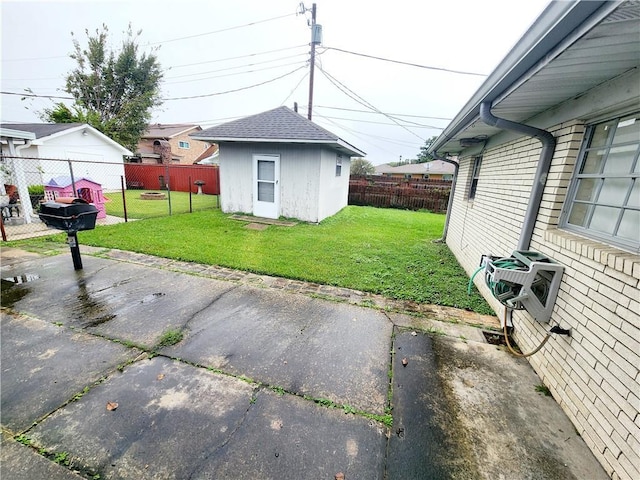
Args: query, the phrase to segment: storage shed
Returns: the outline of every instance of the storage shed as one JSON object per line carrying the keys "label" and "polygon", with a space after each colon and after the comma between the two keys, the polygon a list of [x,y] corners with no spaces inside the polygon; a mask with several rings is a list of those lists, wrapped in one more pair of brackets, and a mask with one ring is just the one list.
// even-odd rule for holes
{"label": "storage shed", "polygon": [[287,107],[280,107],[272,110],[210,128],[191,135],[191,137],[219,145],[221,208],[224,213],[240,212],[268,218],[288,217],[310,222],[318,222],[336,213],[346,206],[348,202],[350,159],[354,157],[364,157],[365,153]]}

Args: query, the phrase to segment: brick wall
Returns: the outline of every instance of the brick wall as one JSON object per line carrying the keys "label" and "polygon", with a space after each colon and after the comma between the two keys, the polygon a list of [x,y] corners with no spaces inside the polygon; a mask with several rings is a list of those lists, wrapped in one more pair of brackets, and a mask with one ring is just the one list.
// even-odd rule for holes
{"label": "brick wall", "polygon": [[[550,326],[557,324],[571,330],[571,337],[553,336],[541,351],[529,358],[530,363],[575,425],[576,429],[613,479],[640,479],[640,293],[640,256],[571,234],[557,228],[561,210],[571,178],[585,129],[580,122],[575,121],[549,128],[558,141],[530,247],[565,265],[563,280],[550,324],[539,324],[523,311],[513,312],[514,337],[524,352],[531,351],[541,342]],[[461,158],[458,184],[446,242],[467,271],[471,274],[477,267],[481,253],[508,256],[516,247],[541,148],[537,139],[521,138],[485,151],[474,201],[467,200],[473,158]],[[502,316],[503,308],[491,295],[479,274],[475,283],[498,314]]]}

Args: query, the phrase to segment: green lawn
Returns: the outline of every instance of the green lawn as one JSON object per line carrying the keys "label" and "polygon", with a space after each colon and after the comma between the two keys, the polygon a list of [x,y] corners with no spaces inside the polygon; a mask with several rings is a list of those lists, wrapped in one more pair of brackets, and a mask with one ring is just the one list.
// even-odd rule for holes
{"label": "green lawn", "polygon": [[[358,289],[396,298],[463,308],[489,314],[493,313],[484,300],[475,290],[471,295],[467,294],[468,277],[445,245],[432,242],[441,236],[445,215],[399,210],[349,206],[336,215],[316,225],[302,223],[292,227],[269,226],[265,231],[248,230],[243,222],[232,220],[217,209],[101,227],[78,233],[81,244],[120,249],[205,264],[212,264],[259,273]],[[63,235],[54,237],[56,242],[64,239]]]}
{"label": "green lawn", "polygon": [[[160,190],[141,190],[129,189],[125,191],[125,198],[128,218],[135,219],[141,219],[165,216],[169,214],[169,201],[168,192]],[[106,213],[109,215],[124,217],[124,205],[121,191],[112,193],[105,193],[104,196],[109,200],[105,203]],[[189,196],[189,192],[170,192],[171,208],[171,214],[184,213],[190,212]],[[218,207],[218,197],[214,195],[201,195],[191,194],[191,210],[195,212]],[[166,200],[142,200],[139,195],[146,192],[150,192],[165,193]]]}

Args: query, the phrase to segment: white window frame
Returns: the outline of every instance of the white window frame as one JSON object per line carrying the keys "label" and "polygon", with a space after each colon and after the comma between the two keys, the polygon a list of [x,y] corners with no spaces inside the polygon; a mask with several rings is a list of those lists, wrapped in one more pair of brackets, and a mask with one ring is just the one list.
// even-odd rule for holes
{"label": "white window frame", "polygon": [[[640,122],[640,111],[633,114],[621,115],[609,120],[588,125],[578,156],[573,176],[563,208],[559,226],[568,231],[627,250],[640,252],[640,221],[637,226],[638,234],[635,239],[618,235],[624,215],[640,215],[640,138],[631,138],[621,142],[615,139],[619,127],[635,118],[635,122]],[[606,211],[606,219],[616,218],[611,232],[602,231],[602,225],[591,224],[598,219],[596,212]],[[611,167],[616,159],[623,158],[618,161],[628,161],[630,155],[632,159],[626,171],[611,171]],[[600,164],[595,171],[588,171],[594,156]],[[597,139],[606,138],[603,143],[592,145],[596,132],[602,136]],[[604,190],[605,181],[619,183],[617,187]],[[625,150],[630,153],[624,157],[614,156],[617,151]],[[617,201],[608,201],[609,192],[616,192]],[[575,207],[576,215],[571,219]],[[590,193],[589,198],[585,197],[586,193]],[[584,181],[585,188],[581,189]]]}
{"label": "white window frame", "polygon": [[342,157],[341,155],[337,155],[336,160],[336,172],[335,176],[338,177],[342,176],[341,175],[342,169]]}
{"label": "white window frame", "polygon": [[190,143],[186,141],[179,141],[178,143],[178,147],[182,149],[190,149]]}

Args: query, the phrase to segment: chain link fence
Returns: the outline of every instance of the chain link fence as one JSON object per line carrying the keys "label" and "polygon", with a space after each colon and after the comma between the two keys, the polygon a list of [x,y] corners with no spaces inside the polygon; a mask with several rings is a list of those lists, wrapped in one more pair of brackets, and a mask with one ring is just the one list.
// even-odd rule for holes
{"label": "chain link fence", "polygon": [[58,232],[46,227],[38,217],[39,207],[42,202],[55,200],[60,197],[79,197],[98,207],[97,225],[102,225],[219,208],[219,180],[218,167],[211,165],[158,165],[109,162],[2,156],[0,160],[0,209],[2,213],[2,241],[15,240],[50,234]]}

